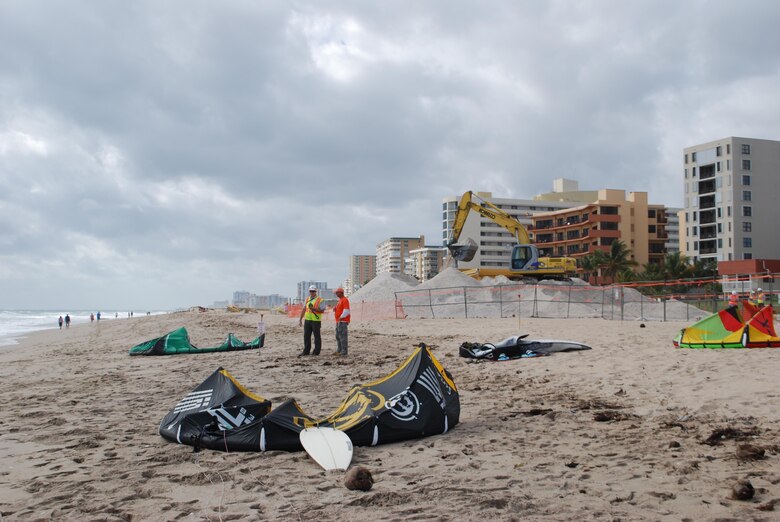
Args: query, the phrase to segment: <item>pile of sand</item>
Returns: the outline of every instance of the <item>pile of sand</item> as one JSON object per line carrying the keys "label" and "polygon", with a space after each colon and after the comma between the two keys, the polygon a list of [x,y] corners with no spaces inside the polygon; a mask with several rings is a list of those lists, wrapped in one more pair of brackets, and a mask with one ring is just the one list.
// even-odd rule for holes
{"label": "pile of sand", "polygon": [[592,286],[581,279],[573,279],[569,281],[543,280],[535,283],[512,281],[503,276],[476,280],[453,268],[447,268],[433,278],[420,285],[415,279],[401,274],[381,274],[349,298],[355,302],[379,302],[398,301],[402,307],[401,315],[411,318],[512,317],[575,318],[600,318],[631,320],[696,320],[706,316],[706,312],[680,301],[660,301],[643,295],[635,289]]}

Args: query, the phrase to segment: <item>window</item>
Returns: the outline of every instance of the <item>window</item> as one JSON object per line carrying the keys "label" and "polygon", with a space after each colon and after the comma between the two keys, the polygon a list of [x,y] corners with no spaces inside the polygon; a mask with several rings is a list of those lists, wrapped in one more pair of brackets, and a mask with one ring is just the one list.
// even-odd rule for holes
{"label": "window", "polygon": [[744,253],[744,258],[745,260],[749,260],[752,259],[752,253],[746,253],[748,252]]}
{"label": "window", "polygon": [[751,160],[744,160],[743,158],[742,163],[742,170],[745,170],[750,171],[751,169]]}
{"label": "window", "polygon": [[651,233],[656,233],[656,225],[648,225],[648,232]]}
{"label": "window", "polygon": [[723,208],[719,207],[717,209],[717,217],[720,218],[722,217],[722,209]]}
{"label": "window", "polygon": [[716,149],[716,156],[719,157],[722,155],[722,148],[721,146],[717,146]]}
{"label": "window", "polygon": [[746,248],[752,248],[752,238],[748,237],[744,237],[743,240],[743,247]]}
{"label": "window", "polygon": [[649,209],[648,212],[648,218],[652,218],[655,219],[656,217],[656,210],[654,209]]}
{"label": "window", "polygon": [[722,239],[718,239],[717,242],[718,248],[722,248],[723,246],[723,244]]}
{"label": "window", "polygon": [[727,144],[726,147],[726,154],[730,154],[731,153],[731,149],[730,144]]}
{"label": "window", "polygon": [[696,152],[692,152],[691,155],[691,161],[695,163],[697,161]]}
{"label": "window", "polygon": [[732,213],[731,212],[731,206],[727,206],[727,217],[731,217]]}
{"label": "window", "polygon": [[742,200],[745,201],[751,201],[752,199],[752,192],[749,190],[743,190],[742,193]]}
{"label": "window", "polygon": [[717,231],[718,233],[722,233],[722,223],[718,223],[717,226]]}
{"label": "window", "polygon": [[731,170],[731,160],[729,159],[727,159],[726,166],[726,170],[729,171]]}
{"label": "window", "polygon": [[691,168],[691,177],[696,177],[696,168],[695,166]]}
{"label": "window", "polygon": [[685,154],[684,157],[684,163],[687,164],[688,164],[688,154]]}
{"label": "window", "polygon": [[752,222],[746,222],[748,221],[744,222],[743,221],[742,228],[743,232],[752,232]]}
{"label": "window", "polygon": [[751,176],[749,175],[742,175],[742,184],[745,186],[750,186],[751,184]]}
{"label": "window", "polygon": [[692,236],[697,236],[697,226],[693,226],[692,229]]}
{"label": "window", "polygon": [[742,154],[748,155],[751,154],[751,146],[748,144],[742,144],[741,147]]}
{"label": "window", "polygon": [[742,213],[743,217],[751,217],[752,215],[752,207],[750,206],[743,206],[742,208],[743,212]]}
{"label": "window", "polygon": [[688,169],[686,168],[684,168],[684,176],[686,180],[688,177]]}
{"label": "window", "polygon": [[717,172],[721,172],[721,163],[719,160],[716,164],[716,168]]}
{"label": "window", "polygon": [[697,220],[697,211],[693,211],[692,215],[693,219],[693,222],[696,222]]}

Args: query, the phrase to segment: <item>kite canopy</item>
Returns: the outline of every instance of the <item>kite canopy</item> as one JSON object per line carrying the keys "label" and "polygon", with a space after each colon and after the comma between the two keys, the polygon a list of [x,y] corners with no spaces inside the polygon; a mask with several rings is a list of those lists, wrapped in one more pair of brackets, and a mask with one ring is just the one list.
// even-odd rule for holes
{"label": "kite canopy", "polygon": [[216,347],[198,348],[191,344],[188,333],[184,327],[182,327],[169,333],[164,336],[144,342],[130,349],[129,355],[165,355],[189,353],[204,353],[253,349],[262,347],[264,344],[265,333],[248,343],[242,342],[230,332],[222,344]]}
{"label": "kite canopy", "polygon": [[[433,356],[428,348],[422,345],[398,369],[382,379],[354,387],[334,413],[324,419],[316,419],[306,414],[294,399],[289,399],[265,415],[258,414],[264,404],[271,405],[261,397],[250,394],[221,368],[180,402],[163,420],[159,432],[165,439],[199,447],[229,451],[302,450],[299,434],[304,428],[316,426],[334,428],[344,431],[356,446],[367,446],[418,438],[445,433],[459,422],[460,405],[458,391],[450,375]],[[224,374],[245,397],[238,399],[233,388],[224,393],[213,387],[214,376]],[[224,414],[219,407],[226,398],[242,406],[245,412],[231,410]],[[192,404],[183,415],[182,404]],[[210,398],[198,401],[201,396]]]}
{"label": "kite canopy", "polygon": [[775,331],[773,323],[774,315],[771,305],[764,306],[760,309],[743,301],[742,313],[735,307],[725,309],[705,318],[682,330],[674,340],[674,345],[683,348],[737,348],[780,347],[780,340]]}
{"label": "kite canopy", "polygon": [[588,350],[592,347],[576,342],[561,340],[538,340],[526,339],[527,335],[510,337],[498,343],[488,343],[484,344],[465,342],[459,348],[460,357],[499,361],[548,355],[558,352]]}

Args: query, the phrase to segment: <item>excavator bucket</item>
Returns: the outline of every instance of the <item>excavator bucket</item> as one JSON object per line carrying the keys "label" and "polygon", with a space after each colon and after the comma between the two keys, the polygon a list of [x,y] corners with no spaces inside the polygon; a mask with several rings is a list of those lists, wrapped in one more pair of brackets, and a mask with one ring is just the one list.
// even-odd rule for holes
{"label": "excavator bucket", "polygon": [[450,256],[457,261],[467,262],[472,260],[476,254],[478,246],[470,237],[467,244],[463,245],[452,244],[447,246],[450,252]]}

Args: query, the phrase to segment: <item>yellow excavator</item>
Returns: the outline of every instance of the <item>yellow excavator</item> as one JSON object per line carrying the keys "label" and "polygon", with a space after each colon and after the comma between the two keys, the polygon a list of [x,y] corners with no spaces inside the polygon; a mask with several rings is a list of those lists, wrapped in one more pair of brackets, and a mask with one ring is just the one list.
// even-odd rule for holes
{"label": "yellow excavator", "polygon": [[[469,214],[472,210],[489,219],[508,230],[515,238],[518,243],[513,246],[509,268],[458,268],[466,274],[477,279],[502,275],[510,279],[519,279],[526,277],[561,279],[576,275],[576,259],[569,257],[540,257],[537,247],[531,243],[527,230],[519,221],[490,202],[482,199],[473,192],[469,191],[463,194],[456,213],[447,247],[456,267],[458,261],[468,262],[473,259],[479,246],[470,237],[467,244],[456,245]],[[472,200],[479,199],[479,203]]]}

